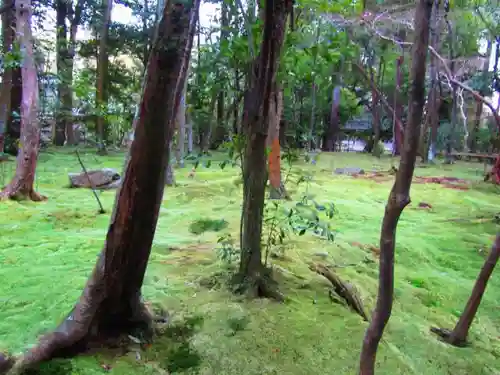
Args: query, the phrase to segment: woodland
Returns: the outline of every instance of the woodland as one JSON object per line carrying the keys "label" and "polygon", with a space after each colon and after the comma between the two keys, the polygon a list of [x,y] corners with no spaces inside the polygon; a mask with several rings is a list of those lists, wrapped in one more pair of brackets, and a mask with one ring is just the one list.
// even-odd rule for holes
{"label": "woodland", "polygon": [[500,71],[500,4],[498,0],[335,0],[1,0],[2,41],[0,111],[0,375],[99,374],[352,374],[499,375],[500,369],[500,278],[493,272],[500,256]]}

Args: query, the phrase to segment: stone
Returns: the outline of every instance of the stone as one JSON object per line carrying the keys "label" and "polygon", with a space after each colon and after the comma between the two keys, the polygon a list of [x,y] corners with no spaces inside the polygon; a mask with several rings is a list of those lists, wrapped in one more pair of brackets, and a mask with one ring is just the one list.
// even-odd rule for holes
{"label": "stone", "polygon": [[[121,177],[119,173],[115,170],[110,168],[105,168],[98,170],[94,170],[88,171],[88,177],[84,172],[78,173],[68,173],[71,188],[91,188],[93,187],[97,189],[110,189],[119,188],[121,181]],[[91,183],[88,182],[90,177]]]}
{"label": "stone", "polygon": [[348,176],[355,175],[361,175],[365,174],[365,172],[362,168],[356,167],[345,167],[343,168],[337,168],[334,170],[334,174],[341,175],[350,175]]}

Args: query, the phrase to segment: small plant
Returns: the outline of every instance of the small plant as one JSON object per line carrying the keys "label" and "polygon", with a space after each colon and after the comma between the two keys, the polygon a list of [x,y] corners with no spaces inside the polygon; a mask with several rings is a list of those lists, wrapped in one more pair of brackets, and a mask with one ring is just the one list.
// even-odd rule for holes
{"label": "small plant", "polygon": [[230,234],[225,234],[219,238],[217,242],[219,245],[216,250],[218,259],[227,265],[230,266],[239,260],[240,252],[235,246],[234,240]]}
{"label": "small plant", "polygon": [[223,219],[212,220],[214,219],[200,219],[196,220],[190,224],[189,229],[190,232],[196,235],[199,235],[205,232],[210,231],[216,232],[220,231],[224,229],[228,226],[228,222]]}
{"label": "small plant", "polygon": [[380,158],[385,152],[385,148],[384,144],[380,141],[378,143],[373,146],[372,155],[378,158]]}

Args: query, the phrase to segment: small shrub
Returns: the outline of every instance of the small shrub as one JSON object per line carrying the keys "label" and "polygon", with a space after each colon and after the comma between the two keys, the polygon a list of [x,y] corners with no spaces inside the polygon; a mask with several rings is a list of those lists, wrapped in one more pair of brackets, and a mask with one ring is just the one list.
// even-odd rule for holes
{"label": "small shrub", "polygon": [[373,148],[372,152],[373,156],[380,158],[385,152],[385,148],[384,144],[380,141],[378,143],[373,146]]}
{"label": "small shrub", "polygon": [[217,241],[219,245],[217,249],[216,248],[217,256],[221,261],[227,265],[231,265],[236,262],[239,258],[240,253],[234,244],[234,240],[230,234],[225,235],[220,237]]}
{"label": "small shrub", "polygon": [[228,222],[223,219],[212,220],[214,219],[200,219],[196,220],[190,224],[189,229],[190,232],[196,235],[199,235],[205,232],[210,231],[218,232],[224,229],[228,226]]}

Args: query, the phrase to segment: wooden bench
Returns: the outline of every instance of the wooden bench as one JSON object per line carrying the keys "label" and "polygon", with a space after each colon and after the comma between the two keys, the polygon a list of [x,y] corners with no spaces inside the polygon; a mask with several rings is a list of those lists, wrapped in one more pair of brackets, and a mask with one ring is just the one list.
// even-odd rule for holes
{"label": "wooden bench", "polygon": [[489,160],[493,161],[497,159],[498,155],[499,154],[480,154],[476,153],[458,152],[452,152],[451,155],[453,157],[460,160],[462,159],[466,160],[470,160],[476,158],[478,161]]}

